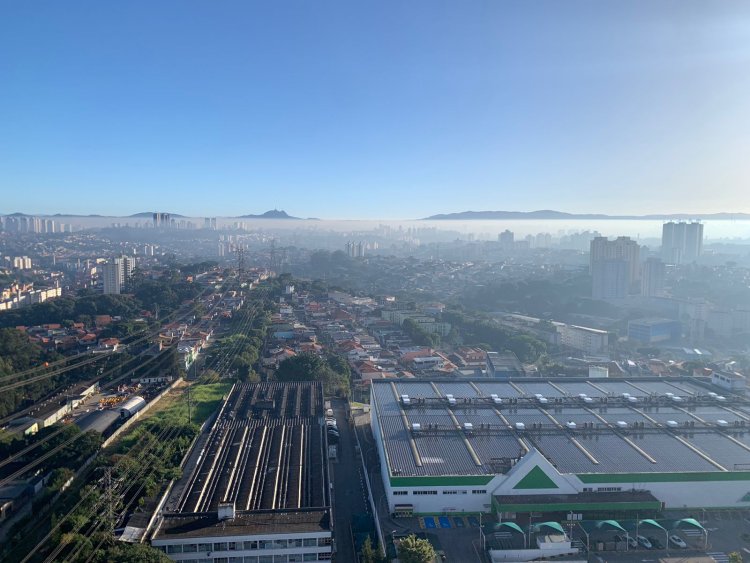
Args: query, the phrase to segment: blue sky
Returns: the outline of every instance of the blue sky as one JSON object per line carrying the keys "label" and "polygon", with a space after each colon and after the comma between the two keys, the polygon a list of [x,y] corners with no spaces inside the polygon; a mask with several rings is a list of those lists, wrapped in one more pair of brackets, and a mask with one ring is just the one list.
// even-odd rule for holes
{"label": "blue sky", "polygon": [[280,208],[294,215],[327,218],[406,218],[471,209],[528,210],[550,208],[573,212],[632,213],[750,211],[750,189],[750,3],[735,1],[504,1],[252,2],[179,1],[71,2],[5,2],[0,10],[0,212],[125,214],[158,209],[189,215],[234,215]]}

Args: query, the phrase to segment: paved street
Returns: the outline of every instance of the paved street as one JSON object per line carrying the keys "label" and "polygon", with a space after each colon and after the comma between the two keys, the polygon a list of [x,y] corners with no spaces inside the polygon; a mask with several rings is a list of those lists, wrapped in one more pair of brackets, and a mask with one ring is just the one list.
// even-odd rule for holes
{"label": "paved street", "polygon": [[363,513],[367,510],[365,486],[361,471],[361,464],[355,450],[355,441],[352,430],[347,419],[344,400],[335,400],[331,401],[340,434],[338,449],[338,460],[332,463],[333,492],[332,496],[335,522],[337,552],[334,559],[341,563],[356,562],[356,556],[350,530],[353,515]]}

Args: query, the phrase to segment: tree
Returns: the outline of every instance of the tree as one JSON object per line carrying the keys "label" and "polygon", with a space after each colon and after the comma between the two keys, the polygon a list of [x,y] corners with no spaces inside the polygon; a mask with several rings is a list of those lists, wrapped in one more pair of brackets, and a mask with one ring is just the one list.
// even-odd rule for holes
{"label": "tree", "polygon": [[398,547],[398,554],[399,560],[403,563],[432,563],[436,556],[434,549],[427,539],[421,539],[412,534],[401,541]]}
{"label": "tree", "polygon": [[360,563],[380,563],[381,559],[379,552],[373,547],[371,539],[369,535],[368,535],[363,544],[362,548],[360,552]]}
{"label": "tree", "polygon": [[311,353],[302,353],[287,359],[282,362],[276,372],[276,379],[279,381],[317,381],[323,379],[325,370],[327,366],[323,359],[316,355]]}
{"label": "tree", "polygon": [[728,554],[729,562],[732,563],[741,563],[743,562],[743,558],[740,552],[735,551]]}
{"label": "tree", "polygon": [[134,544],[118,542],[106,550],[102,550],[97,553],[95,561],[115,561],[123,563],[170,563],[171,561],[163,552],[144,544]]}

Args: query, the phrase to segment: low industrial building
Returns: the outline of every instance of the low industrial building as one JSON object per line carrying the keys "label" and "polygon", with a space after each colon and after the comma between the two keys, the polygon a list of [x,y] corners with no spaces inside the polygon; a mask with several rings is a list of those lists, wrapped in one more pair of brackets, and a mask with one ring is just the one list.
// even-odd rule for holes
{"label": "low industrial building", "polygon": [[571,512],[585,518],[604,514],[657,512],[663,508],[704,507],[750,508],[750,400],[691,378],[573,379],[525,379],[502,381],[475,380],[467,381],[372,381],[371,426],[381,461],[382,477],[390,510],[397,515],[492,512],[505,519],[522,518],[533,512],[555,513],[562,518]]}
{"label": "low industrial building", "polygon": [[176,561],[199,563],[245,563],[326,561],[332,558],[332,523],[322,385],[314,382],[289,383],[236,384],[227,397],[210,432],[200,437],[189,455],[183,477],[175,485],[165,503],[150,543]]}
{"label": "low industrial building", "polygon": [[680,336],[681,332],[681,325],[679,321],[659,318],[645,318],[643,319],[631,320],[628,324],[628,339],[646,344],[677,340]]}

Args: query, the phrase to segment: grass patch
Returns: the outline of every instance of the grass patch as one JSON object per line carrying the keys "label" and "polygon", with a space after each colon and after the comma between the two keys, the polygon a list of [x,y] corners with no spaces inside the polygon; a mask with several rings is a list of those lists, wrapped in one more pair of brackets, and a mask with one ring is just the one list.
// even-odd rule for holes
{"label": "grass patch", "polygon": [[[221,401],[231,388],[232,383],[227,382],[203,384],[196,383],[189,386],[191,419],[193,424],[202,424],[218,407]],[[158,411],[149,419],[154,422],[166,425],[179,425],[188,423],[188,387],[181,389],[181,394],[177,400],[167,408]]]}
{"label": "grass patch", "polygon": [[120,452],[128,451],[138,440],[146,428],[162,428],[166,426],[188,426],[188,389],[190,389],[190,407],[192,424],[196,431],[201,424],[218,408],[223,398],[230,390],[232,383],[228,382],[205,384],[196,382],[189,386],[179,387],[169,393],[140,418],[133,428],[117,441],[116,450]]}

